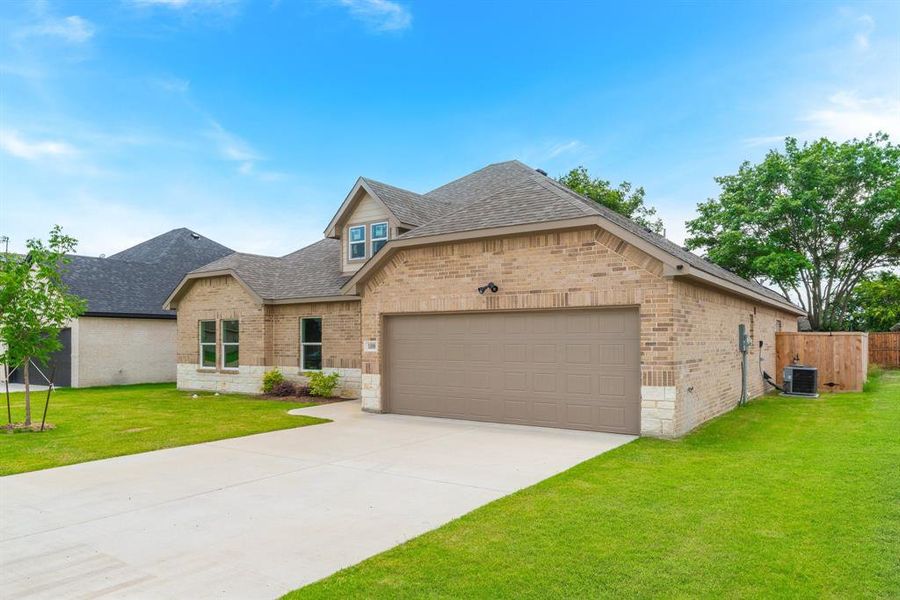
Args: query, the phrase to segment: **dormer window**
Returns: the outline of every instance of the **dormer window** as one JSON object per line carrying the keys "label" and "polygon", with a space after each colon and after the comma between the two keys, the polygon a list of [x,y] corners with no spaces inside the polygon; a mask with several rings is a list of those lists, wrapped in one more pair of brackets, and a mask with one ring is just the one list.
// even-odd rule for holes
{"label": "dormer window", "polygon": [[370,225],[371,255],[374,256],[386,243],[388,239],[388,222],[382,222],[380,223],[374,223]]}
{"label": "dormer window", "polygon": [[366,225],[349,227],[348,246],[349,256],[350,260],[362,260],[366,258]]}

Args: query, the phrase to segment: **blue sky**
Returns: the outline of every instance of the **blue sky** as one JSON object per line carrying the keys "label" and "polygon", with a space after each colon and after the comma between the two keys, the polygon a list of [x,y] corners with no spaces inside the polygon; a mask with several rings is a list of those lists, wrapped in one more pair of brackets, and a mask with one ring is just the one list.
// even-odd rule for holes
{"label": "blue sky", "polygon": [[648,202],[660,210],[670,238],[680,242],[697,203],[716,193],[715,176],[734,172],[743,160],[758,160],[784,137],[847,139],[881,129],[900,141],[900,3],[715,3],[411,2],[388,0],[273,1],[113,0],[106,2],[7,2],[0,5],[0,229],[15,250],[58,223],[79,239],[81,254],[111,253],[172,228],[186,226],[240,251],[281,255],[316,240],[359,174],[422,192],[492,162],[516,158],[556,175],[580,164],[612,182],[627,180],[646,188]]}

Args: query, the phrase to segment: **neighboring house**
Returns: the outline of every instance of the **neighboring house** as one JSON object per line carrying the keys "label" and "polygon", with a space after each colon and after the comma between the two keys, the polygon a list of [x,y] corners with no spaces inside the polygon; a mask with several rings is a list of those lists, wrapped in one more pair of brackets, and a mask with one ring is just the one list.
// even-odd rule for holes
{"label": "neighboring house", "polygon": [[661,436],[676,436],[737,405],[741,386],[738,324],[744,324],[753,338],[749,377],[751,396],[764,393],[760,367],[774,373],[775,331],[794,331],[801,311],[777,293],[712,264],[517,161],[491,165],[422,195],[361,177],[325,229],[325,239],[281,258],[236,253],[189,273],[165,305],[178,312],[178,384],[179,388],[258,392],[264,371],[276,367],[297,380],[305,370],[340,372],[345,394],[361,394],[363,410]]}
{"label": "neighboring house", "polygon": [[[106,258],[72,255],[61,276],[72,293],[87,300],[87,311],[61,332],[62,349],[54,354],[49,365],[36,365],[48,378],[53,371],[55,385],[76,387],[172,381],[176,378],[175,348],[176,330],[175,312],[162,309],[165,299],[189,271],[233,253],[230,249],[189,230],[183,228],[173,230]],[[31,382],[39,384],[46,383],[40,374],[32,372]],[[10,377],[11,382],[21,382],[21,371],[14,371]]]}

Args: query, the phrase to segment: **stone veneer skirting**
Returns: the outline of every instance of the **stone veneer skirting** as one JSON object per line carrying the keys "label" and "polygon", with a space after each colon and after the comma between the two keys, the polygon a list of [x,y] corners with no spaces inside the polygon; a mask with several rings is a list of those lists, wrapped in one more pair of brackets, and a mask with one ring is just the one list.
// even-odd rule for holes
{"label": "stone veneer skirting", "polygon": [[[260,394],[263,375],[274,367],[241,365],[235,372],[199,369],[197,364],[179,363],[177,370],[177,389],[212,391],[223,393],[239,393]],[[341,375],[338,386],[338,393],[344,397],[359,397],[361,386],[361,369],[333,368],[326,367],[322,370],[326,373],[337,372]],[[297,366],[287,367],[281,366],[277,368],[284,374],[286,379],[300,383],[305,383],[305,378],[301,376]]]}

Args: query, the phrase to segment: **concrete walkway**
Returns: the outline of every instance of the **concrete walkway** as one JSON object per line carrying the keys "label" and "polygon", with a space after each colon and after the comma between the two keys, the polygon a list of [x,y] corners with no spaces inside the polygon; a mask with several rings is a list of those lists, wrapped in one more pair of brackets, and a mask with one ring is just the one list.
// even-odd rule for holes
{"label": "concrete walkway", "polygon": [[[25,388],[24,384],[18,383],[9,383],[9,393],[24,392]],[[32,384],[30,387],[32,392],[44,392],[49,388],[46,386]],[[5,393],[5,383],[0,383],[0,393]]]}
{"label": "concrete walkway", "polygon": [[363,413],[356,401],[302,409],[296,412],[335,419],[332,423],[152,452],[0,478],[0,595],[4,598],[273,598],[410,539],[489,502],[632,440],[631,436]]}

